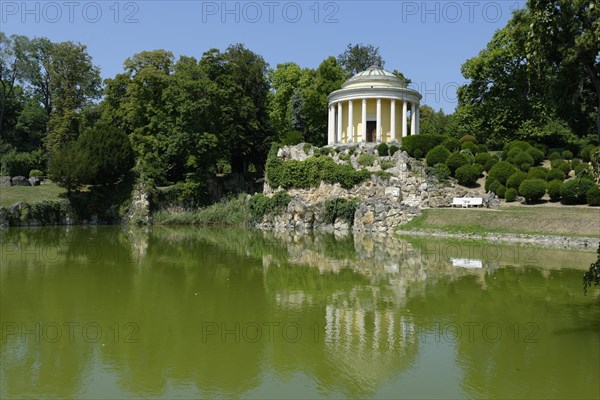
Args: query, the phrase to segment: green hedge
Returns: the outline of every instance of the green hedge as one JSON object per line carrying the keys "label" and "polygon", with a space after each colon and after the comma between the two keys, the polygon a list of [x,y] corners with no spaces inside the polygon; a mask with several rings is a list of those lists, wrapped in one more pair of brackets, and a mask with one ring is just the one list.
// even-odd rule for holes
{"label": "green hedge", "polygon": [[600,206],[600,187],[597,186],[599,185],[594,185],[588,190],[586,198],[587,200],[588,205],[593,206]]}
{"label": "green hedge", "polygon": [[454,175],[456,171],[459,167],[461,167],[470,163],[469,159],[465,154],[457,152],[453,152],[455,153],[450,154],[446,161],[446,164],[449,168],[452,174]]}
{"label": "green hedge", "polygon": [[269,183],[272,187],[293,188],[306,188],[315,187],[319,185],[321,181],[332,183],[339,183],[345,188],[350,188],[370,178],[371,174],[366,170],[355,170],[351,165],[338,165],[329,156],[310,157],[303,161],[290,160],[286,161],[282,160],[276,156],[276,149],[274,156],[272,151],[267,161],[266,168],[266,176]]}
{"label": "green hedge", "polygon": [[548,183],[547,190],[548,193],[551,201],[557,201],[560,199],[561,195],[560,193],[563,182],[562,180],[553,180]]}
{"label": "green hedge", "polygon": [[271,198],[262,194],[256,194],[250,199],[249,206],[251,214],[254,220],[259,221],[267,214],[276,213],[285,210],[292,199],[286,191],[277,191]]}
{"label": "green hedge", "polygon": [[514,188],[512,189],[518,190],[519,187],[521,183],[529,177],[528,174],[522,171],[517,171],[514,173],[507,179],[506,184],[507,188]]}
{"label": "green hedge", "polygon": [[505,197],[506,202],[513,202],[515,201],[517,196],[517,192],[515,189],[511,188],[510,188],[506,190],[504,195]]}
{"label": "green hedge", "polygon": [[458,181],[458,183],[464,186],[472,186],[477,180],[479,176],[479,171],[477,167],[470,165],[464,165],[458,168],[457,168],[455,172],[455,176]]}
{"label": "green hedge", "polygon": [[401,149],[407,152],[411,157],[415,157],[415,150],[421,150],[421,155],[426,153],[433,148],[445,141],[448,137],[444,135],[434,134],[425,134],[421,135],[416,135],[408,136],[402,139],[402,144]]}
{"label": "green hedge", "polygon": [[31,152],[17,152],[13,150],[3,155],[0,161],[0,174],[10,176],[21,176],[28,177],[29,172],[32,170],[36,170],[45,171],[47,159],[46,153],[43,150],[39,149]]}

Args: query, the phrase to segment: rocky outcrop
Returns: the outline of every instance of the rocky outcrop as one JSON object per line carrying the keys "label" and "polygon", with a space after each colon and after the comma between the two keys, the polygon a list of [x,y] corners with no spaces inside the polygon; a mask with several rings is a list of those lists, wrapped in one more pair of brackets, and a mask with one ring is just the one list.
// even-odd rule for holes
{"label": "rocky outcrop", "polygon": [[28,179],[22,176],[14,176],[16,177],[12,177],[11,182],[12,186],[31,186],[31,185]]}
{"label": "rocky outcrop", "polygon": [[[350,164],[356,169],[363,168],[358,164],[361,154],[375,156],[373,165],[365,167],[373,173],[370,179],[348,189],[338,184],[323,182],[317,187],[306,189],[291,188],[287,190],[292,199],[285,211],[275,215],[267,215],[257,226],[285,229],[355,230],[369,232],[388,232],[420,215],[422,209],[429,208],[450,207],[454,197],[482,197],[478,191],[460,186],[452,181],[439,182],[434,178],[427,175],[425,164],[409,157],[406,152],[397,151],[393,156],[379,156],[374,143],[341,146],[330,152],[329,156],[338,164]],[[335,199],[354,199],[358,201],[352,225],[345,220],[336,219],[333,223],[325,223],[325,202]],[[284,160],[293,160],[302,161],[320,150],[302,144],[280,148],[277,155]],[[485,207],[497,208],[499,201],[492,192],[484,196],[483,202]],[[264,185],[263,193],[269,197],[283,188],[272,188],[267,181]]]}
{"label": "rocky outcrop", "polygon": [[145,185],[138,183],[134,188],[132,194],[131,202],[129,206],[129,209],[124,218],[126,223],[137,225],[149,225],[152,221],[151,214],[150,191]]}

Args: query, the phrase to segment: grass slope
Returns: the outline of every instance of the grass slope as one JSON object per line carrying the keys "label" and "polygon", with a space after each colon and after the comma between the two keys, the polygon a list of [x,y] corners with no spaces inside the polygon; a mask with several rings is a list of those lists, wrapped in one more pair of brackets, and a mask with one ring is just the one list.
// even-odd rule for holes
{"label": "grass slope", "polygon": [[30,203],[30,204],[46,200],[59,200],[63,198],[66,190],[52,183],[50,183],[37,186],[20,186],[0,187],[0,206],[10,206],[19,201]]}
{"label": "grass slope", "polygon": [[484,234],[489,233],[509,233],[532,234],[576,236],[600,237],[600,208],[566,207],[531,207],[509,207],[497,210],[479,209],[432,209],[424,210],[423,214],[410,222],[397,228],[401,230],[422,230],[433,229],[451,232]]}

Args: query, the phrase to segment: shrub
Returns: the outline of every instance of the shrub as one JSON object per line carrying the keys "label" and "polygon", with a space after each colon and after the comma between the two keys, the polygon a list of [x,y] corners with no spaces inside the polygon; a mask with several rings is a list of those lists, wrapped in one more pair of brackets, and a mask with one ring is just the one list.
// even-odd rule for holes
{"label": "shrub", "polygon": [[387,144],[385,143],[380,143],[377,147],[378,155],[381,156],[387,156],[389,151],[389,148]]}
{"label": "shrub", "polygon": [[556,201],[560,199],[560,192],[562,184],[562,180],[553,180],[548,183],[547,190],[549,196],[551,201]]}
{"label": "shrub", "polygon": [[530,168],[527,167],[533,166],[534,162],[533,158],[527,153],[523,151],[519,151],[509,155],[507,161],[521,169],[521,170],[526,171]]}
{"label": "shrub", "polygon": [[500,161],[493,166],[489,171],[489,177],[490,177],[498,181],[502,184],[506,184],[507,179],[514,173],[518,170],[511,164],[505,161]]}
{"label": "shrub", "polygon": [[29,152],[18,152],[12,150],[2,156],[0,162],[2,173],[11,176],[28,176],[28,174],[32,169],[41,170],[45,170],[47,157],[45,152],[40,149]]}
{"label": "shrub", "polygon": [[347,153],[340,153],[338,157],[339,157],[339,159],[343,161],[347,161],[350,160],[350,155]]}
{"label": "shrub", "polygon": [[477,147],[477,153],[486,153],[488,150],[487,146],[484,144],[479,144]]}
{"label": "shrub", "polygon": [[490,156],[489,160],[484,164],[484,170],[486,171],[490,171],[493,166],[500,161],[499,160],[496,156]]}
{"label": "shrub", "polygon": [[383,160],[380,162],[381,168],[382,170],[386,170],[393,167],[394,166],[394,162],[391,160]]}
{"label": "shrub", "polygon": [[543,161],[544,157],[544,152],[534,147],[532,147],[526,151],[529,156],[533,159],[533,165],[538,165]]}
{"label": "shrub", "polygon": [[560,153],[556,151],[551,151],[549,155],[549,158],[551,161],[556,160],[561,158]]}
{"label": "shrub", "polygon": [[276,156],[276,146],[273,147],[267,159],[266,170],[266,176],[269,183],[272,187],[293,188],[306,188],[315,187],[319,185],[321,181],[332,183],[339,183],[345,188],[350,188],[363,181],[370,178],[370,173],[364,169],[358,171],[349,165],[339,165],[330,157],[310,157],[303,161],[292,160],[286,161],[282,160]]}
{"label": "shrub", "polygon": [[304,143],[303,148],[303,150],[306,155],[310,155],[310,150],[312,149],[312,145],[309,143]]}
{"label": "shrub", "polygon": [[496,193],[496,192],[500,186],[502,186],[503,185],[499,182],[495,180],[489,185],[488,191],[490,191]]}
{"label": "shrub", "polygon": [[457,168],[455,172],[455,176],[459,183],[464,186],[472,186],[477,180],[479,176],[479,172],[477,168],[471,165],[464,165]]}
{"label": "shrub", "polygon": [[573,160],[572,158],[570,165],[571,165],[571,169],[575,170],[580,164],[581,166],[582,161],[580,159],[574,158]]}
{"label": "shrub", "polygon": [[262,194],[256,194],[249,200],[249,206],[252,217],[256,220],[261,220],[266,215],[279,212],[286,209],[291,199],[290,195],[285,191],[277,191],[271,198]]}
{"label": "shrub", "polygon": [[477,143],[477,139],[472,135],[467,135],[469,134],[462,136],[460,140],[461,144],[464,143],[469,142],[473,143]]}
{"label": "shrub", "polygon": [[454,175],[455,171],[460,167],[469,164],[469,160],[464,154],[456,152],[450,154],[446,161],[446,165],[448,166],[452,174]]}
{"label": "shrub", "polygon": [[450,151],[446,147],[442,145],[438,145],[429,151],[426,156],[427,166],[435,166],[436,164],[445,163],[450,155]]}
{"label": "shrub", "polygon": [[517,196],[517,192],[515,189],[511,188],[507,189],[504,195],[506,202],[513,202],[515,201]]}
{"label": "shrub", "polygon": [[562,152],[562,157],[566,160],[571,160],[573,158],[573,154],[570,150],[566,150]]}
{"label": "shrub", "polygon": [[471,142],[463,142],[461,146],[462,151],[463,150],[467,150],[471,152],[474,156],[477,153],[478,147],[475,143]]}
{"label": "shrub", "polygon": [[414,135],[408,136],[402,139],[401,149],[407,152],[411,157],[415,157],[415,150],[420,149],[421,151],[421,155],[426,153],[434,147],[440,144],[448,137],[444,135],[432,134],[423,134],[421,135]]}
{"label": "shrub", "polygon": [[444,164],[443,163],[439,163],[435,165],[434,166],[434,167],[429,169],[429,173],[434,176],[437,180],[441,182],[447,180],[450,175],[450,171],[448,167]]}
{"label": "shrub", "polygon": [[441,143],[441,144],[449,150],[450,152],[457,151],[461,148],[461,144],[459,140],[455,138],[451,137],[450,137],[446,139]]}
{"label": "shrub", "polygon": [[520,184],[519,189],[519,194],[525,198],[527,202],[535,201],[540,199],[544,196],[546,189],[546,181],[539,179],[526,179]]}
{"label": "shrub", "polygon": [[331,154],[335,152],[334,151],[333,148],[329,147],[321,147],[323,148],[319,149],[319,154],[322,155],[326,156]]}
{"label": "shrub", "polygon": [[392,156],[399,150],[399,147],[395,145],[391,145],[389,148],[389,155]]}
{"label": "shrub", "polygon": [[475,163],[477,163],[485,166],[486,164],[490,159],[492,157],[490,153],[486,152],[480,152],[475,155]]}
{"label": "shrub", "polygon": [[354,155],[357,149],[357,146],[353,146],[348,149],[348,153],[350,156]]}
{"label": "shrub", "polygon": [[479,176],[481,176],[483,172],[484,168],[483,165],[476,163],[472,165],[476,170],[477,171]]}
{"label": "shrub", "polygon": [[375,160],[375,157],[376,156],[364,153],[358,156],[357,162],[359,165],[364,167],[373,165]]}
{"label": "shrub", "polygon": [[43,172],[37,169],[32,169],[29,173],[29,177],[40,177],[44,176]]}
{"label": "shrub", "polygon": [[518,190],[519,187],[521,183],[525,180],[529,178],[528,174],[522,171],[517,171],[514,173],[507,179],[506,184],[507,188],[512,188],[516,190]]}
{"label": "shrub", "polygon": [[325,212],[324,215],[324,221],[327,223],[332,224],[338,219],[342,219],[346,221],[350,226],[353,225],[355,212],[357,205],[359,201],[355,199],[349,199],[335,198],[337,199],[326,200],[324,203]]}
{"label": "shrub", "polygon": [[586,203],[587,199],[587,193],[590,189],[595,183],[589,180],[585,179],[577,178],[563,182],[560,190],[560,194],[562,198],[562,202],[565,204],[582,204]]}
{"label": "shrub", "polygon": [[526,151],[531,148],[530,144],[524,141],[519,140],[515,140],[510,142],[505,146],[508,151],[512,150],[517,149],[521,151]]}
{"label": "shrub", "polygon": [[420,159],[421,158],[423,153],[421,149],[416,149],[414,152],[414,157],[418,159]]}
{"label": "shrub", "polygon": [[546,180],[548,171],[546,168],[542,167],[534,167],[529,169],[528,173],[527,173],[529,178],[535,178],[542,179]]}
{"label": "shrub", "polygon": [[562,170],[554,168],[548,171],[546,178],[548,181],[555,180],[564,180],[565,176],[565,174]]}
{"label": "shrub", "polygon": [[591,156],[594,152],[598,151],[599,147],[591,144],[587,144],[589,145],[584,146],[581,151],[580,154],[584,162],[590,162],[591,160]]}
{"label": "shrub", "polygon": [[593,185],[587,192],[586,198],[587,200],[587,204],[591,206],[600,206],[600,187],[597,185]]}
{"label": "shrub", "polygon": [[496,195],[500,198],[505,198],[505,193],[507,189],[505,186],[501,185],[496,188]]}
{"label": "shrub", "polygon": [[566,175],[570,172],[571,168],[570,164],[566,161],[561,159],[551,160],[551,168],[555,168],[560,170]]}
{"label": "shrub", "polygon": [[484,187],[486,192],[493,191],[490,187],[491,187],[494,182],[499,182],[495,179],[491,178],[488,177],[485,182]]}

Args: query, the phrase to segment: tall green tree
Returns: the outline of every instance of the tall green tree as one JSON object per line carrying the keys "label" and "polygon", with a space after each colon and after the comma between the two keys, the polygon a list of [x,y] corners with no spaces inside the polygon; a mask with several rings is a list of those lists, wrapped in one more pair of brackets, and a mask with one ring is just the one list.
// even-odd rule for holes
{"label": "tall green tree", "polygon": [[365,45],[363,44],[357,44],[353,45],[349,43],[345,51],[338,56],[337,61],[347,72],[351,76],[357,73],[365,70],[369,67],[374,65],[383,68],[385,63],[379,52],[379,47],[376,47],[370,44]]}

